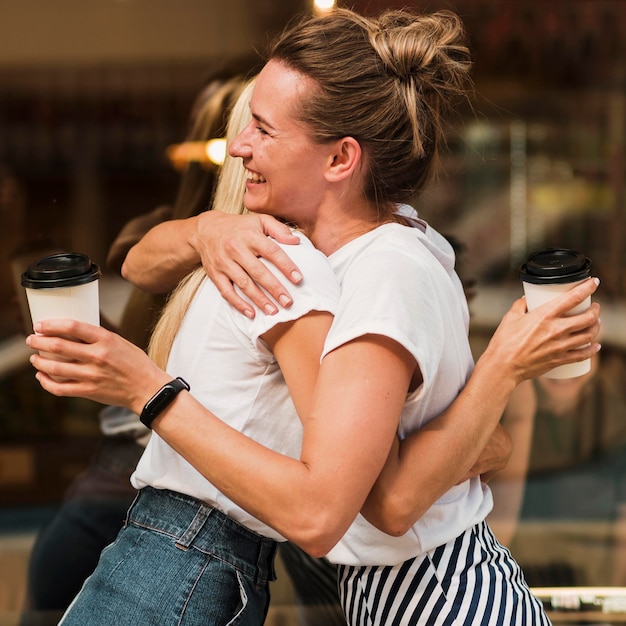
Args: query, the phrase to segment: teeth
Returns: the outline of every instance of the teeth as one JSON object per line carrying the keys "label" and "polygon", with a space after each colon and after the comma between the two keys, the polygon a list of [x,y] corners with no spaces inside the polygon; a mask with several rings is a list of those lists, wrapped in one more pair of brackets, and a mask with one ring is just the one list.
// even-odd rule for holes
{"label": "teeth", "polygon": [[262,183],[266,182],[266,179],[262,176],[258,174],[251,171],[247,170],[247,179],[253,182],[258,183]]}

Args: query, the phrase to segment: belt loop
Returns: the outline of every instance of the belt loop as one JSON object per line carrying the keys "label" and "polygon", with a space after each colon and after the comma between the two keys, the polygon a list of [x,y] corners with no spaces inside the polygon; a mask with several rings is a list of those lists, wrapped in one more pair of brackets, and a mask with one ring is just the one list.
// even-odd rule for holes
{"label": "belt loop", "polygon": [[275,556],[277,547],[277,543],[274,541],[263,537],[260,541],[260,546],[259,555],[257,561],[257,585],[267,583],[265,582],[276,580],[276,576],[274,566]]}
{"label": "belt loop", "polygon": [[196,514],[187,529],[176,543],[176,547],[185,551],[192,545],[193,541],[202,528],[204,524],[209,517],[213,509],[205,504],[201,504]]}
{"label": "belt loop", "polygon": [[135,507],[140,498],[142,494],[142,490],[138,490],[131,504],[127,510],[123,525],[125,528],[129,526],[130,522],[131,514],[132,509]]}

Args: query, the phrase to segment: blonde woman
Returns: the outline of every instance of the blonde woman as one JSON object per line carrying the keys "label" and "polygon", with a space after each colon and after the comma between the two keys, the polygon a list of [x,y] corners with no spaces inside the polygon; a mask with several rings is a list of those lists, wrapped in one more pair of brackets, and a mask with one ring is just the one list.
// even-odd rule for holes
{"label": "blonde woman", "polygon": [[[27,340],[31,347],[71,359],[66,363],[33,355],[41,386],[58,395],[77,395],[120,404],[141,412],[155,432],[133,479],[142,490],[124,534],[163,523],[168,540],[189,555],[194,548],[236,571],[228,583],[208,588],[194,607],[194,618],[204,609],[204,623],[262,623],[265,598],[243,582],[246,569],[261,589],[271,562],[271,538],[287,537],[315,556],[325,555],[340,567],[340,596],[349,624],[532,624],[548,623],[539,603],[532,597],[514,560],[497,544],[484,520],[492,505],[489,490],[477,477],[465,477],[497,425],[505,400],[520,380],[560,363],[585,358],[597,350],[598,306],[570,319],[564,314],[598,286],[591,280],[540,312],[526,315],[523,301],[516,302],[474,377],[467,336],[468,312],[450,245],[423,221],[398,214],[398,204],[420,190],[433,172],[441,130],[441,112],[461,90],[470,65],[462,27],[456,15],[446,12],[423,16],[397,11],[370,20],[345,9],[289,28],[277,43],[256,81],[250,104],[252,119],[230,146],[230,155],[241,158],[247,174],[244,204],[250,212],[269,213],[297,225],[327,257],[341,285],[340,301],[330,303],[337,285],[320,258],[316,267],[297,261],[305,278],[295,291],[292,306],[271,316],[243,317],[227,307],[216,314],[218,291],[206,280],[202,281],[172,344],[166,372],[120,338],[100,328],[68,321],[44,321]],[[171,552],[137,564],[109,553],[64,619],[64,625],[136,622],[138,601],[164,624],[182,614],[170,595],[172,584],[159,579],[159,568],[169,567]],[[225,322],[231,331],[271,324],[256,348],[281,369],[299,415],[287,414],[288,398],[251,412],[238,407],[243,392],[259,381],[233,357]],[[181,257],[194,266],[200,261],[191,242],[183,236],[163,271],[172,276]],[[195,541],[215,524],[228,529],[229,545]],[[328,305],[312,314],[307,291],[326,291]],[[237,535],[249,547],[250,532],[266,535],[233,560]],[[249,619],[224,616],[239,602],[252,606]],[[311,252],[300,234],[300,244],[283,248],[291,257]],[[185,510],[187,525],[170,523],[172,514]],[[193,500],[170,492],[198,489]],[[189,235],[198,219],[179,226]],[[82,339],[80,344],[62,339],[63,333]],[[177,576],[180,595],[190,586]],[[411,444],[398,449],[396,434]],[[319,368],[314,352],[323,350]],[[302,423],[302,440],[294,431]]]}

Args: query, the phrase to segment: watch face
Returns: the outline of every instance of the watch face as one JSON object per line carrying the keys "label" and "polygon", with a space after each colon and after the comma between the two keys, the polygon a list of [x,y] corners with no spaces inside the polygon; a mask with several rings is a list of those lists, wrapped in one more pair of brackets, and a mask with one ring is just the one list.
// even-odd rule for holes
{"label": "watch face", "polygon": [[152,414],[157,414],[166,408],[171,402],[175,396],[177,392],[171,385],[167,385],[160,390],[160,391],[153,399],[153,401],[150,406],[150,410]]}
{"label": "watch face", "polygon": [[154,420],[174,399],[181,390],[189,390],[190,386],[182,378],[177,378],[163,386],[146,404],[140,416],[140,420],[149,428]]}

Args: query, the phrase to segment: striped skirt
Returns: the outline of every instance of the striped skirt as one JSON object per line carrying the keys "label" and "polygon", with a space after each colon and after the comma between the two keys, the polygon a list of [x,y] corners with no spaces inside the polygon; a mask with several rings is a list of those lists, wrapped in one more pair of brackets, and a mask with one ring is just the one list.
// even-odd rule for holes
{"label": "striped skirt", "polygon": [[520,568],[507,549],[498,542],[486,523],[482,522],[464,533],[455,540],[396,566],[338,566],[338,584],[341,603],[348,623],[352,626],[548,626],[550,622],[544,612],[540,601],[531,594]]}

